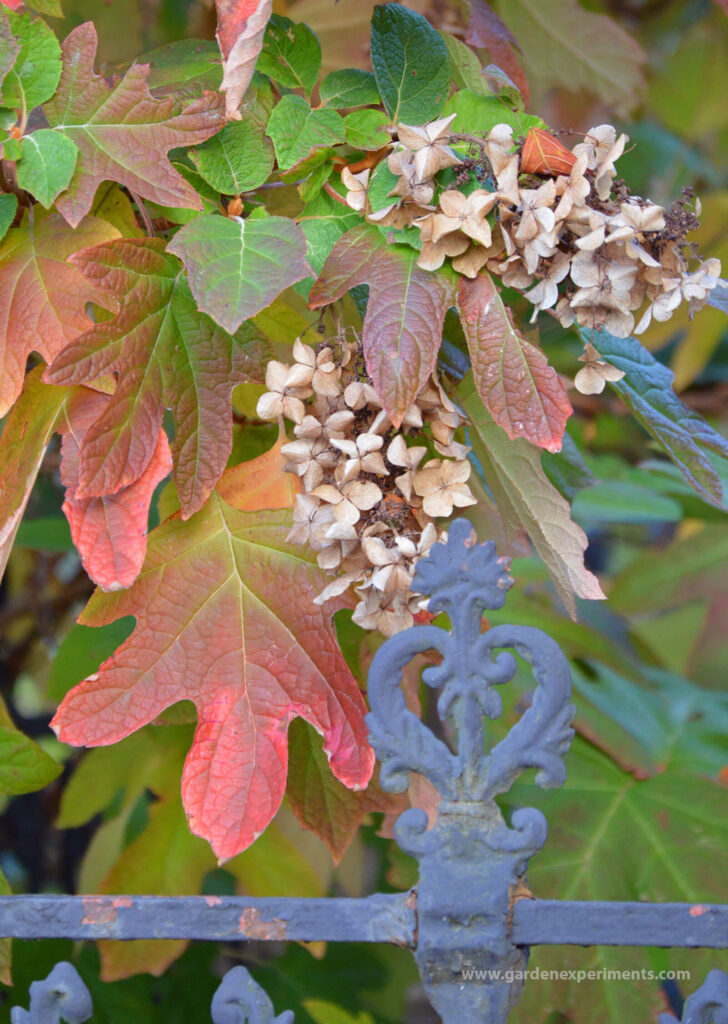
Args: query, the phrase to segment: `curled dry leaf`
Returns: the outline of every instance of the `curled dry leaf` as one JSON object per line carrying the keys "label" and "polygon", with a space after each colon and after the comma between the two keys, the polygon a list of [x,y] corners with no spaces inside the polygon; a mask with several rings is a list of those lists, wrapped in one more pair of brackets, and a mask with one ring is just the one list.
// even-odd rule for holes
{"label": "curled dry leaf", "polygon": [[225,93],[225,113],[228,120],[241,120],[239,106],[251,80],[257,60],[262,48],[266,25],[272,13],[272,0],[216,0],[218,23],[216,35],[223,59],[223,78],[220,90]]}

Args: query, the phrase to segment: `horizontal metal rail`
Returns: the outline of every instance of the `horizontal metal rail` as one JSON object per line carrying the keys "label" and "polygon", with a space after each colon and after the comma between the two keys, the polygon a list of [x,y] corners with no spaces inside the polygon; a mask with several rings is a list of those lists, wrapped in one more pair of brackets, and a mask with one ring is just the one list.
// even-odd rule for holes
{"label": "horizontal metal rail", "polygon": [[[118,939],[182,939],[229,942],[246,940],[376,942],[415,948],[417,921],[416,892],[399,894],[378,894],[364,898],[324,898],[320,899],[221,897],[85,896],[0,896],[0,936],[25,939],[66,938],[77,940]],[[613,945],[712,948],[728,948],[728,905],[557,901],[520,899],[513,906],[511,941],[518,946],[553,945]]]}
{"label": "horizontal metal rail", "polygon": [[517,945],[646,946],[665,947],[728,948],[728,906],[711,904],[559,901],[521,899],[514,906],[511,940]]}

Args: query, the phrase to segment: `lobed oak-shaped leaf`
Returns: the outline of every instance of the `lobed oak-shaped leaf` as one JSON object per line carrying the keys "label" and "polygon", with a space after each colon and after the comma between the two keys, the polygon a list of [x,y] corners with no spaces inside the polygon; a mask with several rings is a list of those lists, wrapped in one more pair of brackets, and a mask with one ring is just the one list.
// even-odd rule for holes
{"label": "lobed oak-shaped leaf", "polygon": [[137,618],[135,631],[98,673],[75,687],[63,701],[52,723],[62,742],[94,746],[111,744],[146,724],[178,700],[193,700],[198,710],[198,725],[182,777],[182,795],[191,830],[209,840],[221,862],[249,846],[270,822],[283,797],[287,767],[287,728],[293,717],[302,716],[324,735],[324,746],[334,774],[349,788],[365,788],[373,769],[373,753],[367,742],[363,698],[337,645],[330,609],[325,612],[312,602],[323,583],[323,575],[305,551],[284,541],[291,524],[291,511],[239,512],[215,496],[187,522],[173,517],[151,533],[144,570],[131,589],[106,596],[97,591],[81,617],[84,623],[101,626],[129,613]]}
{"label": "lobed oak-shaped leaf", "polygon": [[20,393],[28,355],[35,350],[49,363],[69,343],[93,324],[85,312],[86,303],[95,302],[111,310],[115,309],[115,300],[101,284],[86,279],[78,269],[67,262],[68,257],[79,250],[119,237],[119,232],[110,223],[89,216],[73,231],[59,214],[47,214],[36,205],[32,222],[27,214],[19,227],[10,230],[0,245],[0,416],[4,415]]}
{"label": "lobed oak-shaped leaf", "polygon": [[476,388],[496,423],[513,439],[521,437],[552,452],[560,451],[566,423],[572,409],[560,379],[542,351],[528,342],[514,327],[499,293],[488,273],[474,279],[460,278],[458,292],[458,306],[463,329],[468,343]]}
{"label": "lobed oak-shaped leaf", "polygon": [[26,377],[22,394],[10,414],[0,435],[0,562],[0,579],[2,578],[13,543],[48,444],[53,434],[57,421],[67,397],[66,389],[49,386],[41,382],[42,368],[37,368]]}
{"label": "lobed oak-shaped leaf", "polygon": [[181,228],[167,247],[167,251],[175,254],[183,261],[189,275],[190,287],[200,309],[231,333],[237,330],[244,321],[254,316],[271,303],[284,289],[305,277],[310,271],[306,261],[306,242],[303,233],[293,221],[283,217],[268,217],[258,220],[203,215]]}
{"label": "lobed oak-shaped leaf", "polygon": [[417,252],[405,245],[388,243],[380,231],[367,225],[362,225],[349,231],[337,241],[310,293],[309,306],[313,309],[333,302],[357,285],[369,283],[370,293],[363,327],[362,344],[368,372],[386,411],[395,426],[399,426],[404,414],[435,368],[445,314],[454,300],[455,287],[446,277],[416,267]]}
{"label": "lobed oak-shaped leaf", "polygon": [[232,447],[231,393],[235,385],[249,379],[257,364],[243,341],[228,334],[197,308],[177,259],[164,251],[164,241],[153,239],[125,239],[78,253],[73,258],[88,280],[114,293],[120,307],[116,318],[94,326],[65,349],[45,374],[51,383],[80,384],[118,380],[118,386],[104,413],[87,430],[80,456],[78,499],[111,494],[139,479],[155,455],[165,407],[171,409],[176,428],[172,446],[175,480],[185,518],[201,507],[223,471]]}
{"label": "lobed oak-shaped leaf", "polygon": [[571,617],[576,618],[575,596],[596,600],[605,598],[598,580],[584,565],[584,555],[588,542],[586,534],[571,518],[569,504],[551,483],[541,467],[540,452],[523,439],[509,440],[484,406],[476,390],[472,374],[468,373],[456,389],[456,397],[467,413],[470,423],[469,440],[509,533],[514,536],[521,530],[525,530],[548,570],[557,591]]}
{"label": "lobed oak-shaped leaf", "polygon": [[112,494],[95,497],[79,497],[77,493],[79,480],[80,455],[87,432],[106,409],[111,399],[106,395],[84,388],[76,391],[67,401],[64,420],[58,427],[63,435],[61,450],[61,477],[66,493],[63,509],[70,526],[72,538],[87,574],[104,590],[114,591],[131,585],[141,569],[145,557],[149,509],[153,493],[158,483],[172,470],[172,460],[166,433],[160,428],[152,458],[139,478]]}
{"label": "lobed oak-shaped leaf", "polygon": [[528,82],[514,51],[521,51],[517,40],[506,25],[485,0],[469,0],[470,16],[465,42],[474,47],[486,49],[492,61],[509,76],[518,88],[526,105],[530,98]]}
{"label": "lobed oak-shaped leaf", "polygon": [[202,209],[202,203],[196,192],[172,166],[166,155],[171,148],[195,145],[205,141],[223,126],[222,98],[217,93],[206,93],[178,113],[173,97],[154,99],[148,87],[149,66],[134,63],[118,84],[110,88],[102,77],[93,72],[98,39],[93,23],[87,22],[72,31],[63,44],[63,70],[57,92],[43,108],[50,126],[61,131],[79,148],[79,159],[68,189],[57,200],[56,207],[73,227],[91,210],[96,188],[105,180],[112,180],[163,206]]}

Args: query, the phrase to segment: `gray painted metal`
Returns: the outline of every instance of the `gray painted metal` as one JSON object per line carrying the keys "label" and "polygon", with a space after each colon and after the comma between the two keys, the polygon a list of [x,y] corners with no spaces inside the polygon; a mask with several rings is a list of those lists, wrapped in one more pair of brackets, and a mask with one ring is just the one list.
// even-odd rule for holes
{"label": "gray painted metal", "polygon": [[[64,1021],[68,1024],[86,1024],[94,1011],[89,991],[73,965],[61,961],[52,970],[45,980],[32,983],[30,989],[30,1009],[26,1010],[16,1006],[11,1011],[11,1024],[59,1024]],[[226,973],[213,997],[210,1011],[213,1024],[294,1024],[294,1013],[286,1011],[276,1017],[272,1002],[265,992],[253,979],[245,967],[237,966]]]}
{"label": "gray painted metal", "polygon": [[[182,938],[214,941],[287,940],[363,941],[399,944],[413,949],[428,996],[445,1024],[464,1021],[503,1024],[519,995],[529,946],[537,944],[728,947],[728,906],[695,904],[589,903],[534,900],[526,884],[527,862],[545,843],[548,824],[538,809],[520,808],[507,823],[495,801],[525,769],[534,768],[539,786],[561,786],[566,778],[564,759],[573,735],[569,667],[557,644],[539,629],[502,625],[481,632],[483,611],[502,607],[512,581],[492,542],[478,545],[468,521],[454,521],[446,544],[436,544],[418,566],[412,588],[429,598],[429,610],[448,613],[451,630],[419,625],[390,638],[377,652],[369,672],[369,737],[381,763],[380,784],[393,792],[405,791],[411,771],[427,777],[441,793],[437,822],[430,829],[425,811],[411,808],[399,817],[394,834],[400,846],[419,861],[419,884],[411,893],[352,899],[295,899],[21,896],[0,897],[0,936],[88,939]],[[31,985],[31,1011],[14,1008],[12,1024],[60,1024],[84,1024],[84,986],[69,964],[60,964],[44,982]],[[212,1003],[213,1024],[292,1024],[290,1012],[275,1018],[271,1003],[241,966],[228,973]],[[424,670],[423,683],[440,691],[436,706],[446,734],[455,736],[452,749],[408,709],[400,684],[403,669],[418,652],[439,651],[442,663]],[[484,717],[495,719],[503,712],[499,688],[513,678],[517,664],[513,650],[529,663],[536,684],[530,705],[520,720],[490,752],[484,750]],[[728,976],[716,970],[686,1003],[682,1024],[728,1024]],[[673,1024],[675,1018],[665,1013],[659,1024]]]}

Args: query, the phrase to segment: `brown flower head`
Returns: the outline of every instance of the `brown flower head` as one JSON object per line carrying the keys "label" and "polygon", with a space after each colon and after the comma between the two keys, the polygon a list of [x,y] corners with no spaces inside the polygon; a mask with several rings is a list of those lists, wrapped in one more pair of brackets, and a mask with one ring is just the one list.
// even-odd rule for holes
{"label": "brown flower head", "polygon": [[413,153],[416,174],[419,181],[430,179],[440,170],[457,165],[462,161],[448,144],[450,134],[449,128],[456,115],[453,114],[445,118],[439,119],[422,126],[397,125],[397,132],[400,143]]}
{"label": "brown flower head", "polygon": [[590,395],[603,393],[607,381],[616,382],[623,378],[625,373],[603,360],[597,350],[590,343],[586,343],[584,352],[578,359],[586,364],[576,375],[574,382],[576,388],[581,394]]}

